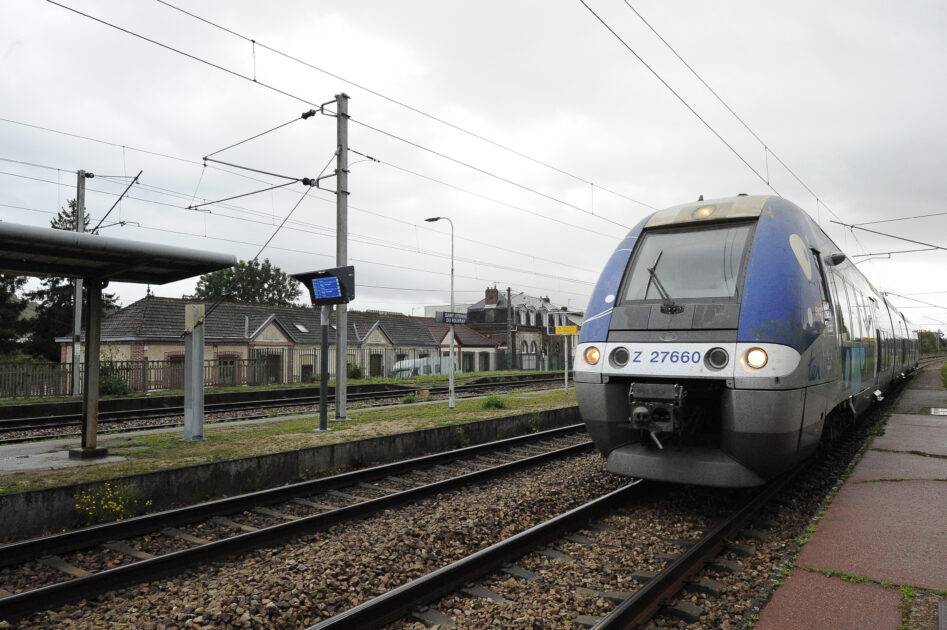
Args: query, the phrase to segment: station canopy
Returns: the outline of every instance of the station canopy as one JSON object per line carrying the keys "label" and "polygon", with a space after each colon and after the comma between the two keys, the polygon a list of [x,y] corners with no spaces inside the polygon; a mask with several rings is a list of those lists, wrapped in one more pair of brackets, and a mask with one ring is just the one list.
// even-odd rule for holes
{"label": "station canopy", "polygon": [[104,281],[163,284],[230,267],[237,262],[233,255],[186,248],[141,242],[93,234],[15,224],[0,221],[0,273],[44,277],[96,278]]}

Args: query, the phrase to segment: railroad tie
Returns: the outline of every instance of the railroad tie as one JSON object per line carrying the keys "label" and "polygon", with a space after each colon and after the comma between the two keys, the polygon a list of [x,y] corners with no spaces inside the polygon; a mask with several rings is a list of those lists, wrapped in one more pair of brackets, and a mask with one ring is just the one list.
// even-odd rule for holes
{"label": "railroad tie", "polygon": [[205,544],[211,541],[189,534],[181,530],[174,528],[167,528],[161,531],[164,534],[171,537],[175,537],[194,544]]}
{"label": "railroad tie", "polygon": [[375,491],[382,492],[389,494],[393,494],[399,492],[399,491],[391,488],[373,484],[364,482],[359,482],[358,487]]}
{"label": "railroad tie", "polygon": [[102,544],[101,547],[136,558],[140,560],[146,560],[154,557],[154,555],[137,549],[132,547],[126,543],[121,541],[111,541]]}
{"label": "railroad tie", "polygon": [[337,507],[322,503],[313,502],[306,499],[300,498],[293,498],[291,502],[307,507],[313,508],[321,510],[329,511],[337,509]]}
{"label": "railroad tie", "polygon": [[574,625],[580,628],[591,628],[595,626],[604,619],[603,617],[590,615],[580,615],[572,620]]}
{"label": "railroad tie", "polygon": [[571,564],[575,561],[571,556],[558,550],[552,548],[538,549],[539,554],[567,564]]}
{"label": "railroad tie", "polygon": [[750,557],[756,555],[756,549],[754,545],[743,543],[734,543],[727,545],[727,551],[728,551],[738,556],[745,557]]}
{"label": "railroad tie", "polygon": [[572,534],[565,537],[565,539],[578,544],[585,545],[589,545],[593,543],[591,539],[583,535],[579,534]]}
{"label": "railroad tie", "polygon": [[249,525],[242,524],[222,516],[217,516],[210,519],[215,523],[233,529],[237,529],[248,532],[258,531],[259,528]]}
{"label": "railroad tie", "polygon": [[707,564],[708,568],[717,572],[736,573],[741,570],[741,566],[736,562],[725,559],[715,559]]}
{"label": "railroad tie", "polygon": [[499,604],[513,604],[516,603],[503,597],[494,591],[485,587],[474,584],[465,587],[460,590],[461,593],[473,597],[487,599]]}
{"label": "railroad tie", "polygon": [[66,562],[59,556],[50,555],[39,558],[39,562],[58,570],[71,576],[76,577],[82,577],[90,575],[92,574],[88,571],[77,567]]}
{"label": "railroad tie", "polygon": [[518,578],[531,581],[536,579],[536,575],[533,573],[517,565],[508,565],[499,569],[503,572]]}
{"label": "railroad tie", "polygon": [[438,610],[434,608],[424,606],[413,611],[410,616],[420,621],[430,627],[435,626],[442,628],[457,628],[454,620]]}
{"label": "railroad tie", "polygon": [[269,508],[260,506],[262,507],[258,507],[252,508],[252,512],[271,517],[279,518],[290,521],[299,519],[301,517],[282,512]]}
{"label": "railroad tie", "polygon": [[354,502],[358,502],[363,500],[359,497],[339,491],[335,490],[329,490],[325,493],[330,496],[343,499],[349,501]]}
{"label": "railroad tie", "polygon": [[685,585],[686,590],[713,596],[718,597],[724,593],[727,587],[724,584],[708,578],[694,578]]}
{"label": "railroad tie", "polygon": [[672,616],[680,619],[688,623],[696,623],[700,621],[700,617],[706,612],[703,609],[692,602],[687,600],[675,600],[670,602],[662,608],[662,613],[668,616]]}

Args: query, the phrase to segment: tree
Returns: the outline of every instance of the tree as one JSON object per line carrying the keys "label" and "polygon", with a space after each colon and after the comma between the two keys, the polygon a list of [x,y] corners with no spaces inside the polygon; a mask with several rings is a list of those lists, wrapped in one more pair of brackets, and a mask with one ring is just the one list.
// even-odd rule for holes
{"label": "tree", "polygon": [[[71,335],[73,323],[73,310],[74,286],[72,280],[56,277],[43,279],[41,288],[27,294],[28,298],[38,303],[35,317],[28,321],[29,338],[25,346],[26,353],[56,362],[60,361],[60,349],[54,338]],[[51,222],[51,228],[74,231],[76,224],[77,205],[75,200],[68,200],[68,209],[63,208]],[[103,293],[102,298],[103,310],[110,310],[118,307],[116,295]],[[84,224],[89,225],[90,219],[87,213]]]}
{"label": "tree", "polygon": [[262,265],[258,260],[240,261],[233,267],[202,275],[197,284],[194,298],[207,301],[215,300],[223,296],[243,303],[285,306],[292,305],[299,294],[299,283],[265,259]]}
{"label": "tree", "polygon": [[27,300],[21,297],[20,292],[27,281],[25,277],[11,276],[0,274],[0,356],[14,355],[20,346],[20,338],[25,331],[25,321],[20,318],[27,304]]}

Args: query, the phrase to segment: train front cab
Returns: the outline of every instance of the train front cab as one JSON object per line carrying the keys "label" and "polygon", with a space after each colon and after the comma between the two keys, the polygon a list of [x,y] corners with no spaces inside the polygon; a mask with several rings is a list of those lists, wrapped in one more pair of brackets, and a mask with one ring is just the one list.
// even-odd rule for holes
{"label": "train front cab", "polygon": [[[757,486],[810,454],[817,447],[827,416],[836,408],[859,410],[887,386],[884,368],[895,375],[894,325],[876,325],[883,303],[863,278],[805,213],[784,199],[769,197],[738,197],[732,199],[685,205],[657,213],[635,228],[613,255],[592,295],[575,363],[576,387],[582,415],[597,446],[608,458],[607,469],[624,475],[714,486]],[[843,311],[853,315],[835,317],[836,278],[853,285]],[[878,345],[880,335],[892,341]]]}

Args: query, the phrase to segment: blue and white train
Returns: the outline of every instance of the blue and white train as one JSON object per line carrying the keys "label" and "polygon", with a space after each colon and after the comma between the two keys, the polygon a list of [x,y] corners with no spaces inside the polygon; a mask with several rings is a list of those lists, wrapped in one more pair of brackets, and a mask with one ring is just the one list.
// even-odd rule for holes
{"label": "blue and white train", "polygon": [[917,336],[901,313],[891,306],[805,212],[780,196],[744,196],[685,204],[651,214],[633,228],[613,253],[595,287],[580,334],[574,373],[580,412],[598,449],[607,457],[607,470],[623,475],[699,485],[740,487],[760,485],[814,452],[822,436],[843,428],[917,367]]}

